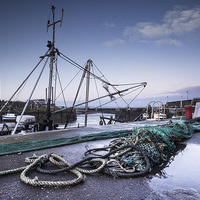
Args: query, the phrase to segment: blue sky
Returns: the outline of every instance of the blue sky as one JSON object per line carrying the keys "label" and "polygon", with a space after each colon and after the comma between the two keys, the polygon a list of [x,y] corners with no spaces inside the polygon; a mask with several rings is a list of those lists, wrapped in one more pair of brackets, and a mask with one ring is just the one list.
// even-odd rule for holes
{"label": "blue sky", "polygon": [[[55,20],[61,19],[61,9],[64,9],[64,14],[62,26],[56,25],[56,41],[55,46],[64,54],[75,61],[82,66],[86,63],[90,58],[111,83],[130,83],[147,82],[147,86],[137,98],[131,103],[130,107],[145,106],[151,101],[162,100],[165,104],[167,100],[170,101],[190,99],[200,97],[200,81],[199,77],[200,71],[200,0],[94,0],[53,1],[47,0],[8,0],[6,1],[0,0],[0,22],[1,26],[0,33],[0,39],[1,43],[0,54],[1,55],[0,64],[1,99],[9,99],[14,92],[38,62],[40,56],[44,55],[47,50],[47,41],[52,39],[52,29],[46,32],[47,19],[52,22],[50,6],[51,2],[56,7],[55,12]],[[77,73],[77,69],[70,65],[58,60],[60,77],[64,87],[68,84],[72,77]],[[43,75],[32,98],[45,98],[45,88],[48,84],[48,65]],[[38,71],[26,85],[21,93],[13,100],[26,100],[30,94],[41,68]],[[74,96],[74,92],[77,88],[78,80],[66,93],[66,99],[68,102],[68,107]],[[95,92],[91,89],[91,98],[95,98]],[[127,98],[131,100],[136,94],[133,93]],[[102,95],[106,95],[106,91],[102,90]]]}

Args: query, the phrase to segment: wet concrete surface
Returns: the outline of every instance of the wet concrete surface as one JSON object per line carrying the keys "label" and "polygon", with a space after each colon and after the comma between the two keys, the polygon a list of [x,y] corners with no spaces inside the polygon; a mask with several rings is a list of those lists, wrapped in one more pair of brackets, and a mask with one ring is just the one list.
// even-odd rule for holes
{"label": "wet concrete surface", "polygon": [[[145,199],[174,199],[165,195],[162,191],[166,190],[181,187],[186,189],[193,188],[199,192],[200,185],[198,172],[200,160],[198,154],[200,146],[200,133],[195,133],[192,138],[181,143],[186,145],[185,146],[184,150],[174,157],[174,160],[166,167],[150,176],[150,174],[144,177],[132,178],[119,178],[115,179],[111,176],[106,175],[102,173],[98,173],[91,175],[87,175],[85,182],[79,184],[74,186],[60,187],[36,187],[27,185],[20,180],[20,173],[1,176],[0,187],[0,199],[71,199],[86,199],[90,200],[95,199]],[[77,144],[28,152],[20,154],[16,154],[0,156],[0,171],[17,168],[26,165],[24,161],[26,157],[31,157],[34,153],[37,155],[48,154],[54,152],[58,154],[62,154],[64,158],[72,164],[82,159],[83,155],[86,150],[85,146],[88,145],[90,149],[102,147],[109,144],[112,139],[103,140],[81,143]],[[48,133],[45,132],[25,135],[3,136],[0,139],[0,144],[17,142],[20,141],[25,141],[49,139],[65,137],[70,137],[78,135],[125,129],[130,129],[134,126],[142,126],[146,124],[137,122],[137,123],[118,124],[101,127],[100,126],[93,128],[72,128],[67,130]],[[40,180],[50,180],[54,181],[63,180],[63,181],[75,178],[71,173],[62,173],[54,175],[47,175],[39,173],[36,171],[32,171],[28,175],[33,178],[37,175]],[[148,122],[152,125],[157,125],[158,122]],[[160,173],[165,173],[165,176],[159,176]],[[162,124],[167,123],[166,122],[160,122]]]}
{"label": "wet concrete surface", "polygon": [[[171,161],[161,170],[157,171],[158,172],[154,174],[149,176],[149,180],[148,181],[151,188],[160,193],[163,193],[163,191],[168,190],[172,190],[175,188],[181,188],[188,189],[192,188],[195,189],[200,195],[200,175],[199,171],[200,167],[200,145],[190,143],[188,144],[187,144],[183,150],[173,157]],[[172,199],[167,197],[164,199]]]}

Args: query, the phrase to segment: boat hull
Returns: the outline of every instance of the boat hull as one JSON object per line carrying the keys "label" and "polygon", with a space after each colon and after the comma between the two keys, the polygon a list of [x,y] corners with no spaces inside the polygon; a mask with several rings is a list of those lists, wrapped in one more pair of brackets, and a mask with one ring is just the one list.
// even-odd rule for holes
{"label": "boat hull", "polygon": [[2,116],[2,121],[5,122],[16,122],[16,118],[15,114],[11,114],[9,113]]}

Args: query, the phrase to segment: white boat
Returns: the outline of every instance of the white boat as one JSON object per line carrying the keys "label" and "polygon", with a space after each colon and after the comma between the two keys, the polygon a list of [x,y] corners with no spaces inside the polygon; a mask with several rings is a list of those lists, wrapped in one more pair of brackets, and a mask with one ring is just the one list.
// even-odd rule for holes
{"label": "white boat", "polygon": [[5,122],[16,122],[16,115],[12,113],[6,113],[6,114],[2,116],[2,121]]}
{"label": "white boat", "polygon": [[[20,121],[20,124],[26,125],[30,125],[35,123],[35,116],[29,115],[24,115],[21,117],[21,115],[18,115],[16,118],[16,122],[19,122],[19,119]],[[20,119],[21,118],[21,121]]]}
{"label": "white boat", "polygon": [[154,119],[159,120],[166,119],[166,114],[158,113],[154,113]]}
{"label": "white boat", "polygon": [[[16,131],[19,133],[20,131],[24,130],[25,132],[30,129],[29,125],[33,125],[35,122],[35,116],[29,115],[24,115],[21,117],[21,115],[16,116],[14,113],[8,113],[2,116],[2,123],[0,123],[0,135],[6,135],[11,133],[15,128],[16,127]],[[16,126],[16,122],[17,124],[19,121],[20,120],[20,123]],[[21,118],[21,121],[20,119]]]}

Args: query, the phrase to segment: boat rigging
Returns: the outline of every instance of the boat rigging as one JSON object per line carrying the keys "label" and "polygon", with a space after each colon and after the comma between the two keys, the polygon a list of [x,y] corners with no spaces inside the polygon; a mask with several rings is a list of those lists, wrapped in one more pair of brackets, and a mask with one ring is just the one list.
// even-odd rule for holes
{"label": "boat rigging", "polygon": [[[49,19],[47,25],[47,32],[50,27],[53,27],[53,32],[52,41],[48,41],[47,44],[48,49],[46,53],[40,57],[40,61],[38,63],[24,81],[2,108],[0,111],[1,113],[6,106],[25,84],[30,77],[43,60],[46,59],[42,69],[35,84],[31,93],[27,101],[19,119],[13,131],[12,130],[12,135],[15,134],[18,126],[31,99],[40,79],[45,67],[50,59],[49,70],[49,82],[46,97],[47,95],[47,102],[46,119],[42,123],[38,124],[41,125],[43,130],[52,130],[54,126],[53,127],[53,122],[51,116],[52,114],[68,109],[72,109],[81,105],[85,105],[85,126],[87,126],[87,119],[88,103],[102,99],[106,97],[110,97],[110,101],[108,103],[115,101],[120,98],[127,104],[126,108],[130,108],[130,103],[136,98],[146,86],[147,84],[146,82],[126,84],[111,84],[100,71],[96,66],[91,59],[88,60],[85,67],[80,65],[65,55],[56,48],[55,47],[55,25],[60,22],[60,26],[62,25],[63,17],[64,10],[62,8],[62,15],[60,20],[55,21],[55,8],[56,7],[52,6],[52,10],[53,20],[51,24]],[[53,97],[56,99],[56,91],[54,96],[53,93],[53,87],[54,65],[56,70],[55,70],[59,81],[61,85],[61,81],[58,74],[57,65],[57,57],[61,58],[77,68],[81,71],[83,71],[82,77],[79,84],[72,106],[68,107],[65,102],[65,108],[52,112],[51,111],[51,105],[56,103]],[[90,82],[91,76],[95,81],[95,85],[97,88],[96,79],[102,83],[104,89],[106,90],[107,94],[100,96],[98,91],[98,98],[89,99],[89,92]],[[81,103],[76,103],[82,84],[85,79],[86,81],[86,94],[85,101]],[[124,96],[140,89],[141,89],[135,97],[131,100],[131,102],[127,103]],[[93,66],[96,67],[101,76],[96,75],[93,70]],[[61,86],[61,93],[65,101],[64,90]],[[127,86],[131,85],[130,87],[123,89],[116,88],[122,86]],[[112,87],[113,92],[110,91],[109,87]],[[101,108],[106,103],[100,105]],[[67,121],[65,127],[66,127],[68,122]]]}

